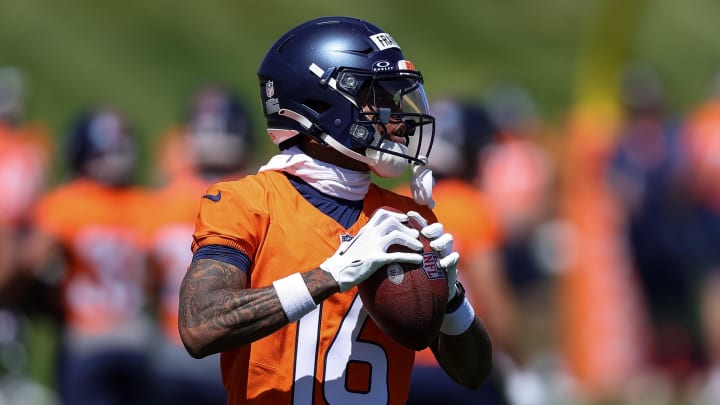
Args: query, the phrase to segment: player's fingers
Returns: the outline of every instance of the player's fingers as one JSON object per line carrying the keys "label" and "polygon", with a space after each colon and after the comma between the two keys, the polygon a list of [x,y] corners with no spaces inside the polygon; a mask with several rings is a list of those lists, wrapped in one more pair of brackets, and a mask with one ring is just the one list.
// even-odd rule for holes
{"label": "player's fingers", "polygon": [[445,233],[440,236],[430,241],[430,246],[434,251],[438,252],[443,256],[445,256],[451,252],[454,240],[451,234]]}
{"label": "player's fingers", "polygon": [[406,234],[413,238],[417,239],[419,236],[419,231],[404,225],[402,221],[395,217],[386,217],[379,223],[375,227],[378,234],[383,235],[389,234],[395,231]]}
{"label": "player's fingers", "polygon": [[421,233],[426,237],[432,240],[437,238],[444,234],[444,228],[442,224],[438,222],[426,226],[422,228]]}
{"label": "player's fingers", "polygon": [[408,217],[405,213],[391,211],[381,208],[376,211],[369,220],[367,224],[372,224],[371,226],[381,223],[389,219],[393,219],[399,222],[406,222]]}
{"label": "player's fingers", "polygon": [[408,218],[410,218],[414,219],[420,224],[421,228],[423,228],[427,226],[427,222],[423,216],[419,213],[415,211],[408,211],[407,214]]}
{"label": "player's fingers", "polygon": [[[379,210],[369,221],[369,222],[362,227],[358,234],[363,233],[363,231],[377,235],[384,235],[396,230],[411,230],[403,224],[408,217],[404,214],[400,214],[384,210]],[[383,211],[385,212],[378,212]]]}
{"label": "player's fingers", "polygon": [[458,252],[452,252],[446,256],[439,259],[438,263],[441,268],[446,269],[451,268],[456,266],[459,261],[460,256]]}
{"label": "player's fingers", "polygon": [[397,229],[393,230],[382,238],[385,251],[392,245],[400,245],[405,246],[413,250],[423,250],[423,245],[418,238],[419,234],[417,230],[406,228],[405,230]]}

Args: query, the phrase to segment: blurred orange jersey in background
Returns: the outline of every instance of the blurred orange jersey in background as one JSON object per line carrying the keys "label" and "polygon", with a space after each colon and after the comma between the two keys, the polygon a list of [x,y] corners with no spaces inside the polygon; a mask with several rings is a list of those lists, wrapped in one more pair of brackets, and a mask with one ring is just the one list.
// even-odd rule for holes
{"label": "blurred orange jersey in background", "polygon": [[0,122],[0,193],[4,196],[0,201],[0,226],[14,226],[26,219],[33,205],[45,189],[52,151],[52,145],[48,135],[42,128],[30,126],[14,127],[8,126]]}
{"label": "blurred orange jersey in background", "polygon": [[140,188],[128,187],[118,188],[108,187],[91,180],[80,179],[59,187],[40,200],[35,213],[36,225],[40,231],[53,237],[61,243],[67,257],[67,268],[62,281],[64,313],[68,328],[87,335],[108,334],[115,330],[122,330],[124,326],[139,316],[145,303],[146,269],[146,235],[151,218],[159,209],[151,203],[148,192]]}

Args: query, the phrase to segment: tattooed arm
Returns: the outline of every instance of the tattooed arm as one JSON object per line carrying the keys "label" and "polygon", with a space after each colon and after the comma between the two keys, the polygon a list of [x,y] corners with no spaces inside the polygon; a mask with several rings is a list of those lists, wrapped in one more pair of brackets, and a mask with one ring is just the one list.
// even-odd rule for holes
{"label": "tattooed arm", "polygon": [[[180,335],[187,350],[193,357],[198,358],[230,349],[252,342],[268,335],[288,324],[288,319],[272,286],[254,289],[247,288],[247,278],[245,273],[236,266],[224,262],[208,259],[201,259],[192,262],[181,286],[180,294],[179,325]],[[338,284],[329,273],[320,269],[315,269],[301,274],[316,304],[339,291]]]}

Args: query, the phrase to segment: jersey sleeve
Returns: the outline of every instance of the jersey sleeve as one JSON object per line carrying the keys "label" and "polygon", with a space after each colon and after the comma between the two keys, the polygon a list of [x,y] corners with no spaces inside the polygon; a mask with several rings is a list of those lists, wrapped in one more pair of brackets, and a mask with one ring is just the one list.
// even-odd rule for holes
{"label": "jersey sleeve", "polygon": [[239,250],[245,254],[252,260],[258,248],[264,239],[269,222],[269,217],[266,202],[267,195],[262,183],[251,178],[245,178],[237,181],[218,183],[210,187],[202,197],[193,236],[192,249],[194,254],[201,246],[216,245],[225,246]]}

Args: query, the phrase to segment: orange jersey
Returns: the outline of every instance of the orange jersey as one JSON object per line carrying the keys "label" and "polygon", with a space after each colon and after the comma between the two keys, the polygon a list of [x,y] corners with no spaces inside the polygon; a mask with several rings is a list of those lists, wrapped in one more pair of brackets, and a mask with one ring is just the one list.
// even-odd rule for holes
{"label": "orange jersey", "polygon": [[[318,308],[297,321],[264,338],[221,354],[221,369],[229,403],[316,404],[334,403],[403,404],[407,401],[414,351],[402,346],[380,331],[363,308],[355,287],[345,292],[333,295],[321,303]],[[354,236],[379,206],[390,206],[404,211],[413,210],[420,212],[430,222],[435,222],[435,215],[425,207],[418,206],[410,199],[372,185],[367,193],[362,211],[356,223],[346,229],[311,205],[293,186],[282,172],[267,171],[232,182],[218,183],[206,192],[216,196],[217,202],[203,197],[194,237],[193,252],[202,246],[217,244],[236,248],[244,252],[252,261],[249,276],[251,288],[267,287],[276,280],[297,272],[302,272],[316,268],[337,250],[343,236]]]}
{"label": "orange jersey", "polygon": [[[460,255],[459,267],[462,268],[463,257],[469,257],[470,252],[485,251],[497,249],[501,242],[501,231],[497,216],[493,212],[485,198],[477,188],[463,181],[456,179],[447,178],[438,181],[433,188],[433,198],[436,204],[434,210],[438,219],[443,225],[445,231],[453,235],[453,247]],[[423,366],[434,366],[439,365],[430,349],[425,349],[416,355],[416,364]],[[410,189],[406,186],[402,186],[394,190],[404,195],[410,195]]]}
{"label": "orange jersey", "polygon": [[156,163],[158,162],[156,169],[157,180],[163,182],[168,180],[172,181],[178,177],[182,177],[188,175],[192,176],[195,169],[195,157],[191,143],[189,138],[186,134],[186,128],[182,125],[171,128],[161,136],[156,145],[154,154]]}
{"label": "orange jersey", "polygon": [[488,147],[483,156],[481,172],[480,186],[485,196],[499,216],[504,228],[510,231],[523,232],[527,225],[536,221],[543,215],[546,209],[555,169],[551,160],[549,153],[542,144],[514,135],[508,135],[501,138]]}
{"label": "orange jersey", "polygon": [[720,211],[720,190],[717,180],[720,175],[720,164],[717,158],[720,153],[720,139],[717,135],[720,131],[720,100],[712,99],[698,106],[694,112],[689,116],[683,133],[682,140],[686,149],[689,174],[686,181],[690,183],[692,189],[699,198],[701,203],[716,211]]}
{"label": "orange jersey", "polygon": [[501,244],[501,229],[498,217],[483,194],[475,187],[465,182],[455,179],[444,179],[437,182],[433,189],[433,198],[436,203],[434,211],[439,221],[443,224],[445,231],[453,235],[455,249],[462,256],[472,251],[495,249]]}
{"label": "orange jersey", "polygon": [[3,197],[0,201],[0,225],[15,225],[27,219],[32,207],[44,190],[47,176],[50,157],[50,147],[47,135],[43,131],[30,128],[17,129],[0,125],[0,193]]}
{"label": "orange jersey", "polygon": [[149,213],[153,209],[144,190],[132,188],[109,188],[89,180],[76,180],[53,191],[40,201],[35,213],[36,226],[42,231],[56,238],[63,246],[67,255],[68,265],[63,281],[63,300],[65,317],[69,327],[86,334],[99,334],[106,333],[139,315],[144,304],[145,262],[145,229]]}

